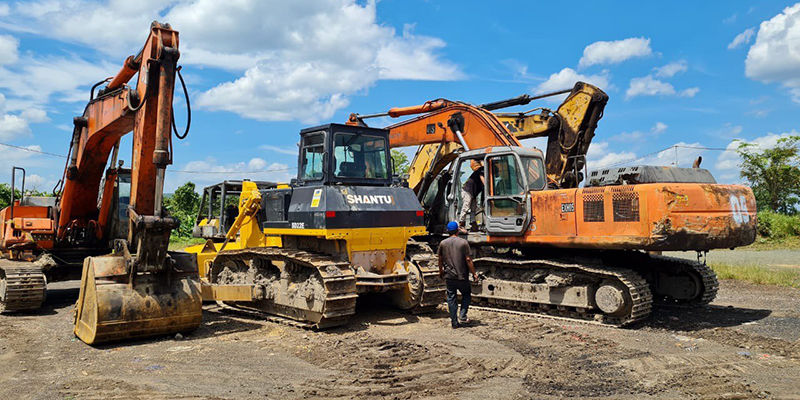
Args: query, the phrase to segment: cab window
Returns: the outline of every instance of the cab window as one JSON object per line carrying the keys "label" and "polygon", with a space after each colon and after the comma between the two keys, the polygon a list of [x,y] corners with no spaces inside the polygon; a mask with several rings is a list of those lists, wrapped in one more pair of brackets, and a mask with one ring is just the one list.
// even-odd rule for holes
{"label": "cab window", "polygon": [[334,176],[344,178],[388,179],[388,163],[385,140],[384,138],[360,134],[336,133],[334,137]]}
{"label": "cab window", "polygon": [[526,189],[522,180],[516,159],[513,155],[509,154],[489,158],[489,192],[491,197],[488,201],[489,215],[496,217],[522,215],[524,203],[520,200]]}
{"label": "cab window", "polygon": [[301,180],[320,180],[323,176],[324,134],[312,134],[304,137],[301,164]]}
{"label": "cab window", "polygon": [[528,183],[528,190],[541,190],[545,188],[546,182],[546,176],[541,158],[531,157],[522,157],[523,171],[526,175]]}

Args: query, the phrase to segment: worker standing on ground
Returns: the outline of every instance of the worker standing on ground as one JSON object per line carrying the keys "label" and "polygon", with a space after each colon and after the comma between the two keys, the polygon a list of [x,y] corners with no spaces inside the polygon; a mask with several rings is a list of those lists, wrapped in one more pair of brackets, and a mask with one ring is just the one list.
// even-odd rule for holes
{"label": "worker standing on ground", "polygon": [[471,222],[470,231],[474,232],[478,230],[476,219],[476,215],[478,207],[478,197],[483,192],[484,186],[484,170],[482,162],[477,160],[471,160],[471,167],[474,171],[467,180],[462,188],[462,206],[458,222],[461,227],[465,227],[467,213],[469,213]]}
{"label": "worker standing on ground", "polygon": [[[451,319],[451,328],[456,328],[469,322],[467,315],[468,309],[471,299],[471,286],[469,280],[469,274],[477,283],[478,279],[470,254],[470,246],[466,240],[458,236],[459,224],[452,220],[447,226],[450,237],[440,243],[438,249],[438,255],[439,275],[446,281],[446,294],[448,307]],[[457,298],[457,291],[462,295],[460,314],[458,309]]]}

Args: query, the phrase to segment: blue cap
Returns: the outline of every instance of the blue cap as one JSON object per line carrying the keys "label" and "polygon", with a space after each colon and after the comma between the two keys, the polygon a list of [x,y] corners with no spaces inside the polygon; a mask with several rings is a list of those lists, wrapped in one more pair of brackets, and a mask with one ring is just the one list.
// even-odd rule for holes
{"label": "blue cap", "polygon": [[453,221],[452,221],[447,224],[447,228],[448,232],[454,232],[458,231],[459,227],[459,225],[457,222]]}

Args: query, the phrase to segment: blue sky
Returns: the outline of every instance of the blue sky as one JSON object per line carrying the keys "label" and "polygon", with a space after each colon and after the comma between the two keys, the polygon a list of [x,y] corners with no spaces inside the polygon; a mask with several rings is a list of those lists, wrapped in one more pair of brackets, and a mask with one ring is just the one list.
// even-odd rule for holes
{"label": "blue sky", "polygon": [[[193,105],[192,129],[187,140],[175,142],[175,164],[168,169],[167,192],[189,179],[203,186],[225,178],[289,180],[295,173],[298,130],[317,123],[345,122],[350,112],[371,113],[441,97],[476,103],[570,87],[578,78],[601,86],[611,97],[589,154],[590,168],[624,162],[687,166],[700,154],[719,182],[738,182],[736,153],[701,148],[733,148],[732,139],[743,139],[768,148],[782,135],[797,133],[800,104],[800,4],[772,1],[682,2],[581,2],[567,10],[558,2],[508,1],[477,2],[404,0],[360,1],[279,1],[241,0],[234,3],[208,0],[138,1],[47,0],[27,2],[0,2],[0,142],[59,155],[67,152],[72,118],[82,112],[90,85],[115,73],[127,55],[137,52],[146,39],[150,20],[169,22],[181,33],[181,62]],[[64,159],[0,145],[0,180],[9,181],[12,164],[28,168],[30,184],[48,191],[62,175]],[[176,120],[182,126],[186,109],[180,97],[176,99]],[[121,158],[130,160],[130,136],[126,137]],[[558,102],[542,101],[536,105],[555,107]],[[374,120],[376,126],[387,125],[390,119]],[[656,152],[677,144],[683,146],[663,152]],[[541,140],[525,143],[542,147]],[[195,174],[176,171],[217,172]]]}

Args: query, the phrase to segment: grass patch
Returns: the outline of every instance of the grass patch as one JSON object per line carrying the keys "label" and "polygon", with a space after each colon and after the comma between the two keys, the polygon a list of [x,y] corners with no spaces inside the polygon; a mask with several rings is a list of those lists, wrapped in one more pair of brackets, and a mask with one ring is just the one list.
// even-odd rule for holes
{"label": "grass patch", "polygon": [[731,279],[744,281],[757,284],[787,286],[789,287],[800,288],[800,268],[770,267],[764,267],[756,265],[740,265],[742,266],[714,263],[709,263],[710,267],[715,271],[720,279]]}
{"label": "grass patch", "polygon": [[172,237],[171,237],[170,242],[168,248],[169,251],[181,250],[187,247],[199,244],[202,244],[206,242],[206,240],[201,238]]}
{"label": "grass patch", "polygon": [[757,236],[756,241],[752,244],[748,246],[742,247],[739,249],[746,250],[760,251],[783,250],[800,250],[800,237],[794,236],[795,237],[774,238],[770,238],[759,236]]}

